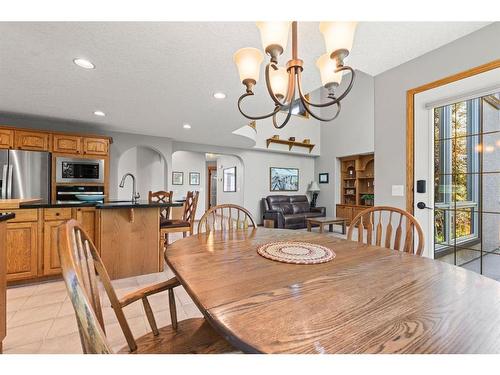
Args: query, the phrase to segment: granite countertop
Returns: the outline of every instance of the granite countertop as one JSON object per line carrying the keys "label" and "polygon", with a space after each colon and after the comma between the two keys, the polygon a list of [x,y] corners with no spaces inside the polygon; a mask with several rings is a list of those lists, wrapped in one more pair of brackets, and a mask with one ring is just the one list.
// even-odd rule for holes
{"label": "granite countertop", "polygon": [[15,215],[14,213],[2,213],[4,214],[0,214],[0,222],[1,222],[12,219],[16,216]]}
{"label": "granite countertop", "polygon": [[72,202],[68,203],[51,203],[44,201],[33,203],[22,204],[19,208],[21,209],[36,208],[53,208],[76,207],[95,207],[98,209],[123,208],[137,208],[160,207],[179,207],[183,205],[182,203],[160,203],[162,202],[155,203],[151,203],[146,200],[139,201],[133,204],[131,201],[125,201],[113,200],[102,203],[100,202],[86,202],[76,203]]}

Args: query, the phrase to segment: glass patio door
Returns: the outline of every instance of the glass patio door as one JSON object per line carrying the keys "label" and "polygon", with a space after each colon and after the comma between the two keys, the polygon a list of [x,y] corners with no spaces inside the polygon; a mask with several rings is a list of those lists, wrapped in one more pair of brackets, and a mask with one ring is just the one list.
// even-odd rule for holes
{"label": "glass patio door", "polygon": [[466,268],[496,279],[500,281],[500,94],[489,95],[440,107],[434,108],[433,112],[434,122],[434,197],[435,202],[434,219],[434,258]]}

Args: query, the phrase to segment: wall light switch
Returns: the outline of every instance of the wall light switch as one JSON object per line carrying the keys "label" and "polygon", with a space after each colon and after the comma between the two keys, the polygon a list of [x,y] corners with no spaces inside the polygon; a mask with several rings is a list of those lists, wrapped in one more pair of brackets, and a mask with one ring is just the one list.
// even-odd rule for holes
{"label": "wall light switch", "polygon": [[404,185],[392,185],[392,196],[404,196]]}

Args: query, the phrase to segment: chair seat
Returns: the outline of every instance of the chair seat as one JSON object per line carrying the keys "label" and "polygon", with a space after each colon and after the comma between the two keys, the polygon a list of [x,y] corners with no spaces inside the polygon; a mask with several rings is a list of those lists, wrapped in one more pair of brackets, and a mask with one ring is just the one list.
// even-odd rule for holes
{"label": "chair seat", "polygon": [[181,220],[161,219],[160,220],[160,227],[163,228],[169,228],[186,227],[190,227],[190,223],[186,221]]}
{"label": "chair seat", "polygon": [[118,353],[135,354],[207,354],[228,353],[238,351],[217,334],[206,320],[202,318],[193,318],[178,322],[178,328],[176,332],[170,325],[159,329],[159,335],[155,336],[151,332],[137,339],[137,351],[130,352],[128,346],[121,349]]}

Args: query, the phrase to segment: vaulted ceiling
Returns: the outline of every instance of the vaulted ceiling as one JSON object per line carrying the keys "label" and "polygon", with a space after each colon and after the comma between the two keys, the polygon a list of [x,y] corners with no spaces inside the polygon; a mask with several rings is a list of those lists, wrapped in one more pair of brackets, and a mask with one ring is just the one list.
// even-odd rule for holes
{"label": "vaulted ceiling", "polygon": [[[72,23],[5,23],[0,23],[0,112],[35,115],[98,124],[103,129],[169,137],[183,141],[221,145],[237,146],[239,141],[232,131],[248,123],[237,111],[236,99],[244,92],[231,56],[237,49],[248,46],[261,48],[258,31],[253,23],[199,23],[195,22],[127,23],[122,22]],[[409,22],[366,22],[359,23],[349,64],[355,68],[372,75],[376,75],[487,25],[483,22]],[[305,64],[304,85],[309,92],[321,86],[315,61],[325,50],[317,22],[299,22],[299,53]],[[260,81],[252,107],[263,113],[272,106]],[[72,60],[78,57],[86,58],[95,64],[95,70],[85,70],[73,64]],[[228,96],[223,100],[214,99],[213,92],[223,91]],[[94,110],[103,110],[107,116],[101,118],[93,115]],[[291,53],[288,47],[280,62],[284,64]],[[191,130],[182,129],[183,123],[191,123]]]}

